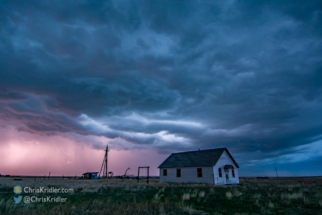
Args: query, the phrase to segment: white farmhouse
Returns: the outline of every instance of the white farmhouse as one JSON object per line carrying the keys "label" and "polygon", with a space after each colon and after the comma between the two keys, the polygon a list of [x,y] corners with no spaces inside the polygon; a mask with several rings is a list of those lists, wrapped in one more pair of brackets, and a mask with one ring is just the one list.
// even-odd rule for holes
{"label": "white farmhouse", "polygon": [[228,184],[239,184],[239,178],[237,169],[239,166],[226,148],[220,148],[216,149],[194,151],[191,151],[179,153],[173,153],[158,167],[160,170],[160,182],[187,183],[202,183],[219,185]]}

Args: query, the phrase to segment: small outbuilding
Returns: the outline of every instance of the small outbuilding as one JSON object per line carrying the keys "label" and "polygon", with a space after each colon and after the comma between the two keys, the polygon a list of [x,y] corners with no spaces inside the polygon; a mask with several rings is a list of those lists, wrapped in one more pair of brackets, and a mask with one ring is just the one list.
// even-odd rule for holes
{"label": "small outbuilding", "polygon": [[219,185],[230,184],[239,184],[239,180],[238,171],[239,166],[229,152],[227,148],[217,148],[219,149],[200,150],[196,151],[192,151],[177,153],[173,153],[158,167],[160,170],[160,182],[185,183],[202,183]]}
{"label": "small outbuilding", "polygon": [[87,172],[83,174],[83,178],[86,179],[97,179],[97,176],[98,172]]}

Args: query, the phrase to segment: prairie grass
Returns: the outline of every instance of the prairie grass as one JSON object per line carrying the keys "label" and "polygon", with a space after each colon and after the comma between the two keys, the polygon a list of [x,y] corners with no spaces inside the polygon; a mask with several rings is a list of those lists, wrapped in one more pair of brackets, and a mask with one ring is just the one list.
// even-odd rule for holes
{"label": "prairie grass", "polygon": [[194,192],[191,194],[191,197],[193,198],[197,197],[198,191],[198,189],[196,189],[192,191]]}
{"label": "prairie grass", "polygon": [[190,200],[190,193],[186,193],[184,194],[183,195],[182,200],[185,201],[186,200]]}
{"label": "prairie grass", "polygon": [[234,196],[238,197],[242,195],[242,193],[240,192],[235,188],[233,191]]}
{"label": "prairie grass", "polygon": [[253,195],[253,198],[256,199],[260,199],[261,198],[261,194],[259,193],[257,193]]}
{"label": "prairie grass", "polygon": [[230,192],[226,192],[226,195],[227,199],[231,200],[233,196],[231,192],[229,191]]}
{"label": "prairie grass", "polygon": [[199,191],[199,197],[201,197],[201,198],[205,196],[205,191],[201,191],[200,193]]}
{"label": "prairie grass", "polygon": [[291,200],[294,199],[298,199],[303,198],[303,193],[291,193],[293,194],[286,193],[282,193],[281,195],[281,199],[287,199]]}
{"label": "prairie grass", "polygon": [[306,205],[310,204],[310,201],[308,197],[304,197],[303,200],[304,204]]}
{"label": "prairie grass", "polygon": [[274,208],[274,204],[271,202],[269,202],[268,205],[269,208]]}
{"label": "prairie grass", "polygon": [[[306,183],[290,182],[285,183],[279,182],[260,182],[256,181],[248,182],[238,185],[230,185],[220,186],[193,184],[178,184],[160,183],[156,180],[151,180],[149,184],[133,181],[125,180],[122,182],[116,179],[108,180],[38,179],[23,179],[23,181],[14,181],[9,178],[0,178],[0,214],[44,214],[48,215],[55,214],[65,215],[74,214],[102,214],[117,215],[132,214],[136,215],[155,214],[165,215],[170,214],[250,214],[320,214],[322,206],[322,181],[314,183],[304,182]],[[13,197],[14,195],[12,189],[16,185],[34,187],[74,188],[74,194],[49,194],[53,196],[60,196],[68,199],[66,203],[39,203],[23,204],[25,203],[14,204]],[[33,194],[37,196],[43,196],[47,194]],[[23,193],[23,196],[28,195]]]}

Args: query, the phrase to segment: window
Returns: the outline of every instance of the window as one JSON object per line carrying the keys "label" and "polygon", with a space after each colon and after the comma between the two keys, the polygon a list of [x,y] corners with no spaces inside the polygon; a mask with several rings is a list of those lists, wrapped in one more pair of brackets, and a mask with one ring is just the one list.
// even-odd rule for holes
{"label": "window", "polygon": [[163,169],[163,176],[167,176],[167,169]]}
{"label": "window", "polygon": [[232,171],[232,176],[235,177],[235,173],[233,168]]}
{"label": "window", "polygon": [[219,177],[222,177],[222,172],[221,168],[218,168],[219,173]]}
{"label": "window", "polygon": [[202,177],[202,168],[197,168],[197,177]]}
{"label": "window", "polygon": [[180,177],[181,177],[181,169],[177,169],[177,173],[176,171],[177,175],[175,176]]}

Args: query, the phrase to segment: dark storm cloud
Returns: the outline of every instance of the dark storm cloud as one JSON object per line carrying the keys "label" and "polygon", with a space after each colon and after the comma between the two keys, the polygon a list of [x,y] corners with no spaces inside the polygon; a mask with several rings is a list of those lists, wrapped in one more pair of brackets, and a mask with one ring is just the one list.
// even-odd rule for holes
{"label": "dark storm cloud", "polygon": [[50,135],[68,132],[76,132],[82,134],[87,134],[86,130],[81,126],[75,122],[65,115],[60,113],[57,114],[46,111],[42,103],[41,99],[30,96],[26,101],[12,101],[5,103],[0,101],[0,119],[10,124],[15,123],[18,129],[19,130],[23,130],[32,133],[38,133],[46,135]]}
{"label": "dark storm cloud", "polygon": [[281,3],[277,1],[262,2],[254,1],[226,1],[222,2],[204,1],[108,1],[104,2],[78,1],[63,2],[55,1],[8,1],[1,3],[0,29],[0,117],[7,122],[15,123],[19,129],[47,134],[58,133],[71,133],[104,136],[114,139],[113,145],[120,140],[143,145],[149,144],[163,152],[201,148],[227,147],[236,152],[261,153],[255,156],[267,157],[292,153],[289,149],[319,140],[322,134],[322,52],[321,35],[322,6],[320,1],[292,1]]}
{"label": "dark storm cloud", "polygon": [[4,90],[2,91],[0,91],[0,100],[3,101],[7,101],[7,102],[9,101],[26,100],[28,97],[25,95],[21,93],[13,92],[7,92]]}

